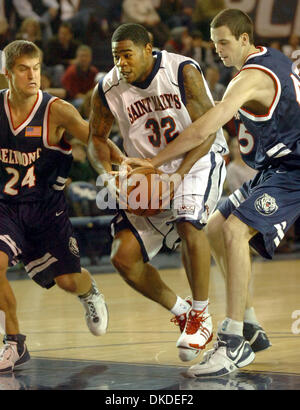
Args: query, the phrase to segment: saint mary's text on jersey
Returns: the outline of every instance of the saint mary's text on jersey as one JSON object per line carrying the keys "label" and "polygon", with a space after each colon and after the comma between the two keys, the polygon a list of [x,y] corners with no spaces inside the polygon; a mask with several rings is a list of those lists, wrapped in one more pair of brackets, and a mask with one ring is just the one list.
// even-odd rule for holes
{"label": "saint mary's text on jersey", "polygon": [[130,123],[132,124],[139,118],[146,114],[156,111],[161,111],[169,109],[181,109],[181,104],[180,97],[176,94],[162,94],[159,96],[153,96],[138,100],[129,106],[127,106],[128,116],[129,114]]}

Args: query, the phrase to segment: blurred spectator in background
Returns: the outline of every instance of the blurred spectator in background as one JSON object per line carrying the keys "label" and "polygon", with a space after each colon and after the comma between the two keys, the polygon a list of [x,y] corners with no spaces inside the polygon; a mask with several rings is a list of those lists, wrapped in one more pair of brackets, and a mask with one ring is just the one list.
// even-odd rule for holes
{"label": "blurred spectator in background", "polygon": [[80,45],[77,50],[75,63],[70,65],[65,72],[62,78],[62,86],[66,89],[67,93],[67,99],[78,109],[82,104],[86,94],[95,87],[95,78],[98,72],[98,69],[92,65],[92,50],[89,46],[85,45]]}
{"label": "blurred spectator in background", "polygon": [[47,43],[45,49],[44,58],[44,62],[48,68],[51,76],[53,87],[61,87],[61,79],[64,72],[67,67],[74,62],[76,55],[76,51],[80,43],[80,42],[73,38],[73,34],[71,26],[69,23],[62,23],[59,28],[57,35],[53,36]]}
{"label": "blurred spectator in background", "polygon": [[269,47],[276,49],[282,52],[282,50],[281,43],[279,41],[275,40],[273,42],[272,40],[269,44]]}
{"label": "blurred spectator in background", "polygon": [[214,101],[221,101],[223,96],[226,89],[226,87],[219,82],[220,78],[220,74],[219,70],[217,66],[209,66],[206,68],[205,75],[206,80],[208,83],[208,85],[213,97]]}
{"label": "blurred spectator in background", "polygon": [[0,16],[0,49],[2,49],[11,41],[12,41],[11,33],[9,27],[9,25],[4,15]]}
{"label": "blurred spectator in background", "polygon": [[97,195],[96,182],[97,174],[91,166],[87,158],[86,148],[81,141],[75,139],[71,139],[70,143],[72,147],[73,162],[69,173],[69,177],[66,186],[66,195],[72,216],[92,216],[99,213],[96,204],[96,193]]}
{"label": "blurred spectator in background", "polygon": [[47,71],[42,71],[41,76],[41,87],[40,85],[41,90],[59,98],[64,99],[66,98],[67,93],[65,89],[63,88],[56,88],[52,87],[51,78]]}
{"label": "blurred spectator in background", "polygon": [[193,40],[188,31],[188,28],[184,26],[179,26],[181,27],[176,27],[171,30],[169,40],[165,43],[164,48],[166,51],[179,54],[190,57],[192,56],[193,44]]}
{"label": "blurred spectator in background", "polygon": [[225,183],[225,189],[228,195],[235,191],[237,189],[241,187],[244,182],[248,181],[254,177],[257,173],[257,171],[249,167],[242,159],[240,152],[239,143],[237,137],[231,137],[229,141],[230,161],[227,167],[227,175]]}
{"label": "blurred spectator in background", "polygon": [[[300,43],[299,36],[295,35],[297,34],[292,34],[289,38],[288,42],[289,43],[282,46],[282,52],[288,57],[293,60],[300,57]],[[298,54],[296,57],[296,53],[293,58],[293,53],[297,51],[298,49]]]}
{"label": "blurred spectator in background", "polygon": [[175,27],[181,26],[185,26],[189,28],[191,27],[191,16],[185,13],[185,9],[183,4],[183,0],[160,0],[160,3],[156,10],[159,15],[161,20],[171,29]]}
{"label": "blurred spectator in background", "polygon": [[[105,27],[101,29],[106,32],[109,36],[117,27],[120,23],[122,14],[122,6],[123,0],[98,0],[98,4],[102,9],[103,18],[106,20],[107,26],[106,31]],[[102,21],[102,25],[106,25],[104,21]]]}
{"label": "blurred spectator in background", "polygon": [[30,17],[24,19],[21,24],[20,30],[17,32],[16,37],[17,40],[25,40],[30,41],[34,43],[41,49],[43,49],[42,35],[40,22],[34,18]]}
{"label": "blurred spectator in background", "polygon": [[209,66],[214,65],[215,61],[214,60],[213,50],[214,46],[212,42],[209,42],[203,41],[203,37],[201,32],[199,30],[195,30],[191,32],[192,42],[192,53],[191,57],[196,60],[203,70],[205,70],[207,66]]}
{"label": "blurred spectator in background", "polygon": [[73,162],[70,170],[67,185],[69,186],[70,183],[80,181],[87,182],[95,186],[96,180],[98,175],[91,166],[87,158],[86,147],[81,141],[75,139],[71,139],[70,143],[72,147]]}
{"label": "blurred spectator in background", "polygon": [[163,48],[164,44],[165,44],[169,37],[169,28],[165,23],[161,21],[160,17],[155,8],[151,0],[124,0],[122,6],[121,23],[137,23],[142,25],[149,31],[153,34],[154,38],[154,45],[159,48]]}
{"label": "blurred spectator in background", "polygon": [[56,31],[61,23],[68,23],[71,25],[74,37],[84,44],[91,44],[92,39],[94,31],[99,33],[98,24],[98,17],[95,12],[93,8],[89,7],[90,2],[88,1],[85,2],[81,0],[58,0],[60,6],[60,10],[54,23],[54,25]]}
{"label": "blurred spectator in background", "polygon": [[[82,104],[78,109],[83,118],[88,120],[90,116],[91,104],[91,98],[93,91],[93,89],[92,89],[86,93],[83,100]],[[106,73],[107,72],[98,72],[98,73],[95,77],[94,82],[96,83],[93,85],[96,85],[100,80]]]}
{"label": "blurred spectator in background", "polygon": [[19,27],[21,22],[22,21],[27,18],[33,18],[38,21],[41,25],[43,36],[43,42],[47,41],[52,35],[52,31],[51,22],[56,18],[59,8],[59,4],[57,0],[12,0],[13,5],[17,15],[16,27]]}
{"label": "blurred spectator in background", "polygon": [[195,28],[201,31],[203,35],[203,39],[206,41],[210,41],[210,24],[213,18],[222,10],[226,8],[225,1],[223,0],[196,0],[196,2],[193,14],[193,23]]}

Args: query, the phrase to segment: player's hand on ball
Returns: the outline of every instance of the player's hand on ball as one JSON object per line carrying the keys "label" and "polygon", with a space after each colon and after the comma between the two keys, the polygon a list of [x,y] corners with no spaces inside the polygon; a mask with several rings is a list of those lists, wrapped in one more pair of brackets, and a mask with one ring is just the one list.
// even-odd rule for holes
{"label": "player's hand on ball", "polygon": [[123,164],[131,167],[132,168],[141,167],[145,167],[149,168],[150,167],[154,168],[151,162],[151,159],[145,158],[146,159],[138,158],[127,158],[121,163]]}

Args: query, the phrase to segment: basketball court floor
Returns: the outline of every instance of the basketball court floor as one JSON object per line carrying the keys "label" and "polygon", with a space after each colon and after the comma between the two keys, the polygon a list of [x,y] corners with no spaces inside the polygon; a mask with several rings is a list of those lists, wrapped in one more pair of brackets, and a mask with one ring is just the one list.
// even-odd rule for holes
{"label": "basketball court floor", "polygon": [[[181,362],[177,356],[176,341],[179,336],[178,328],[170,321],[170,313],[137,293],[127,285],[104,258],[101,266],[94,273],[95,280],[105,296],[109,311],[109,326],[106,336],[96,337],[90,334],[85,324],[83,307],[74,296],[65,293],[56,287],[46,291],[39,287],[22,273],[11,273],[10,279],[18,302],[18,312],[22,333],[27,336],[27,343],[32,359],[23,367],[11,374],[0,376],[0,390],[102,390],[106,394],[113,391],[145,390],[149,392],[202,390],[300,390],[300,256],[293,253],[269,262],[255,257],[253,268],[256,312],[272,343],[272,348],[257,354],[254,363],[226,377],[200,380],[187,378],[185,372],[189,366],[200,361],[201,357],[188,364]],[[180,261],[179,253],[158,256],[154,261],[167,284],[184,298],[190,294],[186,277]],[[213,264],[211,273],[210,296],[210,307],[215,329],[224,316],[225,302],[224,282],[218,269]],[[208,348],[214,344],[215,338]]]}

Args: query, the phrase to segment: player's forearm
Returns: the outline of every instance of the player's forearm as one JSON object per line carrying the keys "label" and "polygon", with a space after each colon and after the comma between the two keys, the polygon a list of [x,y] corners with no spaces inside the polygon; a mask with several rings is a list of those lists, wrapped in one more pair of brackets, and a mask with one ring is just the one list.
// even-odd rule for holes
{"label": "player's forearm", "polygon": [[197,147],[203,145],[204,149],[205,144],[209,143],[210,138],[225,124],[231,119],[236,111],[234,111],[235,108],[222,101],[221,103],[209,110],[182,132],[181,132],[177,138],[170,143],[151,160],[151,164],[155,167],[158,167],[163,164],[187,153]]}
{"label": "player's forearm", "polygon": [[197,127],[193,124],[181,133],[175,140],[170,143],[161,151],[154,157],[151,160],[152,165],[157,168],[163,164],[168,162],[185,154],[190,151],[199,146],[204,142],[206,138],[202,137],[197,131]]}
{"label": "player's forearm", "polygon": [[99,141],[95,137],[91,136],[89,139],[87,151],[88,158],[92,166],[99,175],[108,172],[112,170],[112,164],[110,154],[110,149],[107,142]]}
{"label": "player's forearm", "polygon": [[110,151],[111,164],[121,165],[121,163],[125,160],[126,156],[123,153],[118,147],[112,140],[108,139],[107,141]]}
{"label": "player's forearm", "polygon": [[182,177],[187,174],[195,163],[202,157],[206,155],[209,151],[215,139],[216,135],[217,134],[212,134],[209,138],[204,141],[201,145],[188,152],[184,158],[180,166],[177,171],[177,173],[181,175]]}

